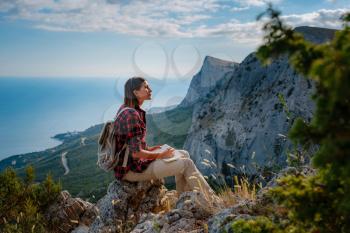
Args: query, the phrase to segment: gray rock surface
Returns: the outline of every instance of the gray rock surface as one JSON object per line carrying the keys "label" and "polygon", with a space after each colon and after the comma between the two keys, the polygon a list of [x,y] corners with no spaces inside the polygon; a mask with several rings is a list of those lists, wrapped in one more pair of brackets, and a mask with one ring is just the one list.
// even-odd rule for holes
{"label": "gray rock surface", "polygon": [[229,208],[224,209],[213,216],[208,220],[208,229],[210,233],[219,233],[224,231],[229,232],[230,232],[230,225],[235,221],[241,219],[251,219],[255,218],[252,214],[251,208],[255,205],[255,201],[246,200],[242,200],[242,201],[235,205]]}
{"label": "gray rock surface", "polygon": [[[194,105],[191,127],[183,148],[188,151],[198,167],[204,174],[221,173],[226,164],[233,164],[236,168],[226,167],[226,175],[233,173],[252,173],[256,171],[254,165],[263,167],[286,166],[286,151],[291,149],[291,143],[285,138],[296,116],[301,117],[307,121],[311,119],[314,107],[311,97],[314,87],[313,83],[298,75],[294,71],[289,65],[286,58],[277,59],[267,67],[263,68],[253,52],[235,69],[231,70],[207,99]],[[284,97],[288,111],[282,104],[278,96],[280,94]],[[202,163],[204,159],[211,161],[211,166]]]}
{"label": "gray rock surface", "polygon": [[192,79],[190,84],[189,89],[184,99],[179,106],[181,107],[185,107],[201,101],[206,98],[207,94],[209,94],[211,90],[215,89],[217,84],[223,77],[226,73],[231,71],[235,69],[238,65],[238,63],[223,60],[209,56],[206,56],[204,60],[203,65],[201,69]]}
{"label": "gray rock surface", "polygon": [[132,233],[149,233],[158,232],[162,233],[175,232],[185,232],[183,233],[192,232],[204,232],[207,227],[207,219],[211,216],[217,212],[217,210],[211,209],[206,202],[204,197],[202,193],[198,192],[183,192],[180,196],[176,204],[176,207],[168,212],[164,213],[154,214],[151,213],[143,215],[138,225],[133,229]]}
{"label": "gray rock surface", "polygon": [[74,229],[79,225],[85,226],[89,226],[97,215],[97,211],[94,205],[91,203],[84,201],[79,198],[74,198],[66,191],[62,191],[58,197],[57,201],[49,207],[45,214],[45,218],[46,218],[48,222],[52,223],[49,228],[50,232],[66,233],[70,232]]}
{"label": "gray rock surface", "polygon": [[92,233],[121,232],[144,233],[153,233],[184,232],[200,233],[208,232],[217,233],[225,231],[228,232],[233,232],[231,228],[232,223],[241,219],[253,219],[259,216],[271,217],[271,209],[277,208],[276,203],[267,195],[267,191],[272,187],[276,187],[276,180],[285,175],[306,175],[315,174],[314,170],[307,166],[298,168],[290,167],[285,168],[275,175],[273,179],[262,189],[258,193],[255,199],[246,199],[240,196],[234,197],[236,204],[227,208],[211,208],[205,200],[203,194],[197,191],[182,193],[178,199],[176,191],[168,191],[162,184],[161,180],[134,183],[114,181],[109,185],[107,193],[95,206],[90,203],[83,202],[78,198],[73,198],[66,192],[62,192],[58,202],[49,208],[51,216],[57,216],[57,225],[54,232]]}
{"label": "gray rock surface", "polygon": [[[253,174],[264,169],[277,170],[287,166],[287,154],[293,149],[292,144],[286,136],[296,118],[301,116],[306,122],[310,121],[315,107],[311,97],[315,89],[315,83],[299,75],[291,68],[286,57],[280,57],[267,66],[262,66],[253,52],[239,64],[220,61],[219,69],[215,68],[215,62],[210,62],[213,58],[208,58],[203,64],[201,71],[192,79],[187,96],[182,104],[192,103],[193,107],[192,124],[183,148],[189,152],[197,167],[206,175],[223,173],[228,178],[235,174]],[[294,30],[302,33],[306,39],[314,43],[322,43],[332,39],[335,30],[309,27],[298,27]],[[284,105],[280,97],[286,101]],[[212,88],[201,88],[203,86]],[[212,78],[216,74],[216,79]],[[200,98],[195,98],[199,94]]]}
{"label": "gray rock surface", "polygon": [[79,226],[72,231],[71,233],[88,233],[89,229],[89,227],[84,225],[81,225]]}
{"label": "gray rock surface", "polygon": [[130,182],[121,182],[116,180],[109,185],[106,195],[97,202],[96,206],[98,209],[98,215],[95,220],[91,225],[89,229],[89,233],[120,232],[130,232],[139,221],[142,214],[147,213],[155,212],[160,209],[163,209],[166,202],[163,198],[167,196],[166,193],[167,189],[163,186],[163,182],[160,180],[156,180],[132,183]]}

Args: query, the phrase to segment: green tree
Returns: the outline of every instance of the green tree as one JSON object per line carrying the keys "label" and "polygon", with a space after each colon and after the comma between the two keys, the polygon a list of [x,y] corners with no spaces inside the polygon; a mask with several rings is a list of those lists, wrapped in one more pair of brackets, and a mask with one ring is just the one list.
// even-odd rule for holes
{"label": "green tree", "polygon": [[26,175],[23,180],[17,176],[15,172],[12,168],[8,168],[0,174],[0,232],[8,233],[19,232],[17,233],[28,232],[37,232],[35,233],[45,232],[46,223],[42,216],[44,212],[49,205],[55,201],[61,189],[61,185],[53,181],[50,175],[41,183],[34,183],[35,176],[33,167],[30,166],[26,168]]}
{"label": "green tree", "polygon": [[[288,217],[287,221],[277,220],[260,219],[247,222],[241,220],[232,225],[236,232],[266,232],[249,230],[249,226],[260,225],[264,230],[268,226],[271,232],[307,232],[347,232],[350,227],[350,101],[350,13],[343,16],[343,28],[335,33],[333,40],[324,44],[314,44],[305,40],[303,36],[284,24],[279,17],[281,13],[270,7],[260,17],[267,15],[271,18],[264,26],[265,36],[265,44],[258,49],[257,55],[265,64],[269,64],[276,57],[286,55],[295,70],[306,77],[312,79],[316,84],[316,91],[313,98],[316,103],[316,109],[310,124],[301,119],[297,119],[289,133],[289,136],[295,144],[299,144],[306,148],[316,144],[320,147],[312,158],[312,164],[317,170],[317,175],[306,177],[301,175],[284,177],[279,182],[279,186],[271,190],[272,197],[288,210]],[[239,231],[241,227],[245,227],[246,231]]]}

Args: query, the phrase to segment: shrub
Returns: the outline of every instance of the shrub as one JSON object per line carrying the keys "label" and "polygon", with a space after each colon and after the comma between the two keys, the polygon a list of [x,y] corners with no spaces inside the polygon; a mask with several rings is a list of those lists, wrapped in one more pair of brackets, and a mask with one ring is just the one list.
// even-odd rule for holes
{"label": "shrub", "polygon": [[46,232],[45,229],[46,224],[43,215],[45,210],[57,197],[60,192],[61,188],[60,184],[53,181],[50,175],[41,183],[34,183],[34,169],[30,166],[26,168],[26,175],[24,180],[18,177],[12,168],[8,168],[0,174],[0,232],[8,233],[17,232],[37,232],[35,233]]}
{"label": "shrub", "polygon": [[233,232],[238,233],[280,233],[284,232],[276,228],[275,224],[271,222],[268,218],[264,217],[258,217],[257,219],[251,220],[244,220],[242,219],[235,222],[231,225]]}

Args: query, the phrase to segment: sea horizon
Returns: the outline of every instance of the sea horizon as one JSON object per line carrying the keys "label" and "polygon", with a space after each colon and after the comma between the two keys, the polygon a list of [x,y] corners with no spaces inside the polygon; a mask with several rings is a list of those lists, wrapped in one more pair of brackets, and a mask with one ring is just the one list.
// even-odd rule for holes
{"label": "sea horizon", "polygon": [[[15,155],[24,154],[41,151],[55,147],[62,143],[58,139],[51,138],[58,134],[77,131],[82,131],[94,125],[100,124],[108,120],[113,119],[115,112],[122,102],[123,88],[126,78],[95,78],[91,77],[85,78],[78,77],[74,78],[63,77],[59,78],[29,77],[7,77],[1,76],[0,81],[0,161],[7,158]],[[153,96],[152,100],[145,103],[142,108],[146,110],[155,107],[164,107],[177,104],[185,97],[191,79],[173,79],[159,80],[150,78],[146,78],[150,84],[153,91]]]}

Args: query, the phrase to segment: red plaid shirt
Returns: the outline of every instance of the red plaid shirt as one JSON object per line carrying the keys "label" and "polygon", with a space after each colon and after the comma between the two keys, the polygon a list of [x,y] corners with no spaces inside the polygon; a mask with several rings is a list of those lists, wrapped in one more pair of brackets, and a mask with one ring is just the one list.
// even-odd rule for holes
{"label": "red plaid shirt", "polygon": [[[126,142],[129,148],[129,153],[127,165],[126,167],[122,167],[122,159],[114,169],[116,178],[121,180],[126,173],[130,170],[141,173],[143,172],[154,159],[136,159],[132,157],[132,152],[137,152],[142,149],[146,149],[147,145],[145,140],[146,136],[146,124],[145,111],[138,107],[132,109],[126,109],[118,116],[118,120],[115,122],[117,135],[116,139],[117,147],[117,151],[120,151],[125,143]],[[125,149],[120,153],[120,158],[124,158]],[[123,104],[118,111],[118,113],[121,108],[128,107]]]}

